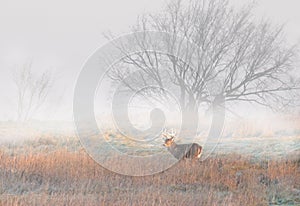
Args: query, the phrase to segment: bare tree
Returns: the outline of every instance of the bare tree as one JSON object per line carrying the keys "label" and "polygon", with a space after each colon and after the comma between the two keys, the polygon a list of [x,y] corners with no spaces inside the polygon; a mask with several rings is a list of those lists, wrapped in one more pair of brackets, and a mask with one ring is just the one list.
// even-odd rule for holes
{"label": "bare tree", "polygon": [[18,99],[17,106],[17,120],[22,122],[27,121],[34,116],[39,109],[43,106],[51,88],[53,84],[53,80],[52,75],[50,71],[46,71],[40,74],[38,74],[32,70],[32,62],[24,64],[22,67],[18,67],[13,71],[12,75],[14,82],[17,88]]}
{"label": "bare tree", "polygon": [[[211,104],[211,97],[222,96],[226,102],[242,101],[251,102],[276,109],[283,109],[296,103],[299,86],[299,78],[295,77],[294,63],[297,57],[297,45],[289,46],[285,39],[283,26],[277,26],[266,20],[259,21],[252,16],[253,6],[249,5],[237,11],[228,4],[228,0],[189,0],[186,5],[180,0],[169,3],[163,13],[155,15],[145,15],[138,19],[137,24],[133,27],[132,31],[146,32],[152,30],[170,33],[172,37],[158,43],[166,45],[170,53],[176,54],[177,50],[185,49],[184,60],[172,55],[164,54],[154,51],[147,51],[147,44],[154,44],[146,39],[136,38],[132,43],[140,48],[141,52],[133,54],[126,54],[126,49],[121,45],[115,45],[124,52],[124,57],[118,66],[113,66],[109,74],[110,78],[117,82],[122,82],[128,90],[136,90],[144,85],[150,85],[154,83],[164,88],[169,87],[177,88],[181,106],[185,111],[195,111],[198,105],[205,103]],[[185,37],[197,47],[189,47],[178,41],[178,36]],[[132,67],[140,69],[134,76],[128,79],[127,75]],[[154,97],[163,94],[156,89],[149,93]],[[207,87],[212,88],[208,94]]]}

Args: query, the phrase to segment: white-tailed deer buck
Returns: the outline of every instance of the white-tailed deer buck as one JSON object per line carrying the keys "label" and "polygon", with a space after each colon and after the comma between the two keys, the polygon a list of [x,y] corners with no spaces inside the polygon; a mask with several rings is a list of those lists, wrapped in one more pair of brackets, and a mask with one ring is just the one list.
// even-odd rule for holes
{"label": "white-tailed deer buck", "polygon": [[165,137],[165,141],[164,146],[166,146],[167,147],[169,152],[177,159],[189,158],[190,159],[196,159],[200,158],[202,150],[202,146],[196,143],[186,144],[176,144],[174,140],[176,134],[174,131],[171,133],[164,132],[161,134]]}

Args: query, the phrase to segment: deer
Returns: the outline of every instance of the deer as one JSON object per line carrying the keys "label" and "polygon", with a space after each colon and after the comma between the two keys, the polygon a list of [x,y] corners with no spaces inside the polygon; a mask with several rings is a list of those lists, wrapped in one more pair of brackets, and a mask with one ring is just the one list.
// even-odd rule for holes
{"label": "deer", "polygon": [[172,131],[172,133],[169,133],[165,131],[162,134],[165,138],[164,146],[167,147],[168,151],[177,159],[179,160],[182,159],[191,159],[195,160],[200,158],[202,151],[202,146],[196,143],[184,144],[176,144],[174,140],[175,136],[176,136],[176,132]]}

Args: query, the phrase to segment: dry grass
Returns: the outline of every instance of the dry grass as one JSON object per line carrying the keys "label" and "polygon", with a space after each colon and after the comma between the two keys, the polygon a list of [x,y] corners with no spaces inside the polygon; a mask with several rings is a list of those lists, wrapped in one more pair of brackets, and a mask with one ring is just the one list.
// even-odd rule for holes
{"label": "dry grass", "polygon": [[168,170],[156,175],[141,177],[132,177],[115,174],[103,168],[93,161],[83,150],[74,152],[61,148],[49,153],[28,152],[19,154],[0,152],[0,205],[266,205],[271,204],[275,205],[286,204],[295,205],[300,204],[300,168],[299,161],[283,160],[261,161],[254,161],[252,158],[234,154],[220,157],[212,157],[203,162],[182,161]]}

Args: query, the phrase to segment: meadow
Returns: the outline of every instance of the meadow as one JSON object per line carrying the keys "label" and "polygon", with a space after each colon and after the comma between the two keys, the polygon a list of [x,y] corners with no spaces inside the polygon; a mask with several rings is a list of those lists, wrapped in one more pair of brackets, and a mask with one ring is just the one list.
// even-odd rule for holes
{"label": "meadow", "polygon": [[107,170],[95,162],[85,151],[75,137],[64,136],[66,137],[53,138],[48,135],[34,139],[18,144],[2,143],[0,149],[0,205],[300,205],[300,162],[299,149],[287,156],[278,158],[258,158],[253,154],[244,154],[232,152],[216,153],[210,156],[204,161],[196,161],[182,160],[169,169],[158,174],[141,177],[136,177],[120,175]]}
{"label": "meadow", "polygon": [[[182,160],[167,170],[157,174],[140,177],[126,176],[114,173],[102,167],[89,156],[83,148],[78,139],[74,134],[51,133],[38,131],[30,131],[33,138],[17,142],[5,141],[0,143],[0,205],[133,205],[300,205],[300,136],[281,138],[250,138],[238,139],[226,138],[219,142],[216,150],[203,161]],[[2,127],[1,135],[12,134],[12,129]],[[209,144],[204,147],[204,155],[209,151]],[[115,165],[120,163],[114,160],[110,160],[109,164]],[[119,139],[116,143],[122,146],[126,143]],[[122,167],[131,167],[126,162]]]}

